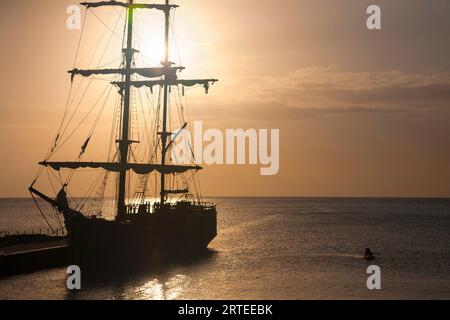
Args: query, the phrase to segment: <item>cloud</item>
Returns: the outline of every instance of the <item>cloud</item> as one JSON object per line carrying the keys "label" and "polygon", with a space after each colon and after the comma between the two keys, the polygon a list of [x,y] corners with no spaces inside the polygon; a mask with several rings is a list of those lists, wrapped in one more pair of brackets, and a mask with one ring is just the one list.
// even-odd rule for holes
{"label": "cloud", "polygon": [[[373,73],[365,72],[350,72],[342,71],[335,67],[316,67],[296,70],[286,75],[274,77],[244,78],[237,80],[233,83],[227,82],[214,87],[213,91],[217,89],[219,93],[212,92],[213,97],[213,108],[210,100],[207,108],[199,107],[205,115],[253,116],[264,119],[294,119],[333,115],[395,113],[428,112],[438,110],[450,109],[450,73],[429,73],[407,74],[400,71],[390,71]],[[197,101],[202,105],[201,100]]]}

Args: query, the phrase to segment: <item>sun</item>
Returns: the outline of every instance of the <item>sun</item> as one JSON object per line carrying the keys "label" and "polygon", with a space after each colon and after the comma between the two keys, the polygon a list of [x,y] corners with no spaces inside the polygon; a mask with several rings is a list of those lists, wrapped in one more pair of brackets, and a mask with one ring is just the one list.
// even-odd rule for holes
{"label": "sun", "polygon": [[[134,39],[135,45],[139,51],[144,64],[148,66],[155,66],[160,65],[164,58],[165,51],[164,30],[161,26],[164,22],[164,20],[157,16],[146,13],[137,16],[138,24],[138,31],[135,32]],[[169,60],[178,64],[180,64],[182,56],[186,51],[180,45],[180,41],[174,31],[174,26],[172,26],[169,36]]]}
{"label": "sun", "polygon": [[[149,66],[159,66],[164,59],[164,28],[160,27],[164,24],[164,17],[153,14],[150,12],[141,11],[136,14],[136,20],[137,30],[134,35],[134,41],[137,48],[144,63]],[[190,59],[192,48],[195,48],[199,41],[197,32],[191,26],[187,27],[183,25],[183,21],[178,21],[173,18],[169,36],[169,60],[179,65]]]}
{"label": "sun", "polygon": [[163,35],[155,33],[147,36],[145,40],[141,40],[141,43],[139,51],[144,64],[151,66],[155,66],[160,65],[164,58],[164,42]]}

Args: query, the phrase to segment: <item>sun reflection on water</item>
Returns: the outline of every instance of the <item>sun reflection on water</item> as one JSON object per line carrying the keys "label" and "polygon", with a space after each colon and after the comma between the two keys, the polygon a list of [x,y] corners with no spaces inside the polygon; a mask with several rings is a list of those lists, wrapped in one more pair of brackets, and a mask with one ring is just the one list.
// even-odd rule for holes
{"label": "sun reflection on water", "polygon": [[134,293],[139,299],[152,300],[173,300],[177,299],[186,291],[189,284],[189,278],[185,275],[179,274],[170,278],[166,281],[161,281],[161,279],[154,279],[137,288]]}

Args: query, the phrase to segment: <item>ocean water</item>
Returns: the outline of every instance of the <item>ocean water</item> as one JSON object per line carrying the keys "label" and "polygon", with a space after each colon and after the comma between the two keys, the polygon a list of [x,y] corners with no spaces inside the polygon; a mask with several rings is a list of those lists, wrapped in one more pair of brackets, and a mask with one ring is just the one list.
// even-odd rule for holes
{"label": "ocean water", "polygon": [[[158,266],[138,274],[124,272],[117,276],[99,277],[83,281],[83,290],[75,293],[68,292],[65,287],[65,268],[60,268],[0,279],[0,299],[225,299],[450,299],[450,199],[345,199],[311,198],[220,198],[211,200],[218,204],[219,235],[210,246],[210,254],[189,264],[177,264]],[[6,231],[45,228],[42,219],[30,200],[0,200],[0,230]],[[371,291],[367,289],[367,267],[373,264],[381,268],[381,291]],[[362,257],[365,247],[371,247],[378,255],[374,261],[366,262]]]}

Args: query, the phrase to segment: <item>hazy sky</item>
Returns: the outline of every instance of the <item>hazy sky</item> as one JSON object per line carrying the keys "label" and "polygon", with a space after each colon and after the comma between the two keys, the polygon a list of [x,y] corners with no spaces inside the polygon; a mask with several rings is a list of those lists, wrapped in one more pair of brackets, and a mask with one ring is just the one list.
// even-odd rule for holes
{"label": "hazy sky", "polygon": [[[193,96],[190,107],[193,119],[203,119],[210,127],[227,128],[279,128],[281,132],[281,158],[279,175],[261,178],[258,166],[213,166],[202,172],[202,188],[205,195],[216,196],[450,196],[450,2],[446,0],[425,1],[421,0],[368,1],[358,0],[191,0],[176,2],[182,6],[176,12],[177,33],[182,61],[189,75],[218,77],[221,81],[207,97]],[[70,84],[66,71],[72,68],[80,31],[66,29],[66,7],[76,2],[63,0],[1,0],[0,32],[2,43],[0,102],[0,141],[2,152],[0,175],[0,197],[24,196],[61,120]],[[382,31],[369,31],[366,27],[366,9],[369,4],[379,4],[382,9]],[[149,41],[161,39],[153,35],[144,35]]]}

